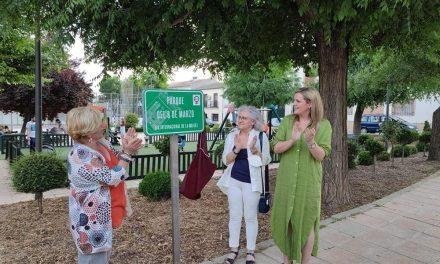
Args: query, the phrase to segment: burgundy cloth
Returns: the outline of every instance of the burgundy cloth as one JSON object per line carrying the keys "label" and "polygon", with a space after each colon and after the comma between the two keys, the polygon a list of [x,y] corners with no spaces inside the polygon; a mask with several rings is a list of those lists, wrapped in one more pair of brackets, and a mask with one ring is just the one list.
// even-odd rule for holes
{"label": "burgundy cloth", "polygon": [[211,159],[208,154],[207,147],[206,133],[202,132],[199,136],[198,141],[197,150],[195,155],[188,169],[182,184],[180,188],[180,193],[186,197],[195,200],[201,198],[201,192],[205,185],[208,183],[216,169],[216,165],[212,163]]}

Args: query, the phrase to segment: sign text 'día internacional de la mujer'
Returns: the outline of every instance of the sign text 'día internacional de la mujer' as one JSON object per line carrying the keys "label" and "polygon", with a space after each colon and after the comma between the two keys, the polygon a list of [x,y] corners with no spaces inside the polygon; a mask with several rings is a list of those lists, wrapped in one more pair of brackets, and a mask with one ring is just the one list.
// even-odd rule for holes
{"label": "sign text 'd\u00eda internacional de la mujer'", "polygon": [[203,94],[201,91],[193,90],[165,90],[156,89],[152,90],[144,90],[144,130],[147,135],[160,135],[184,133],[201,132],[204,130],[204,119],[203,98]]}

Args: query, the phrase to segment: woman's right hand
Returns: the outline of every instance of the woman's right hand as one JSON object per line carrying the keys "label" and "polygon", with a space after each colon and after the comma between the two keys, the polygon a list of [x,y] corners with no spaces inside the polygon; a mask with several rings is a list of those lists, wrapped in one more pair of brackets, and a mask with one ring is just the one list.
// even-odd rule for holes
{"label": "woman's right hand", "polygon": [[301,131],[299,126],[299,122],[295,122],[292,129],[291,140],[292,138],[293,142],[295,142],[299,139],[301,135]]}
{"label": "woman's right hand", "polygon": [[134,128],[129,128],[127,132],[122,139],[122,148],[123,152],[128,153],[126,154],[132,155],[136,153],[142,146],[142,140],[137,137],[136,132]]}

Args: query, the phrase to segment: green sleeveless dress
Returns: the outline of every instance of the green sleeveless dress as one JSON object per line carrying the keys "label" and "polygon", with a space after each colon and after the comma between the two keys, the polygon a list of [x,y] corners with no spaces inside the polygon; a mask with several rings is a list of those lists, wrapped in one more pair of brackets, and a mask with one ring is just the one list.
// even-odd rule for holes
{"label": "green sleeveless dress", "polygon": [[[296,260],[299,264],[301,261],[301,251],[306,243],[311,230],[313,227],[315,235],[314,245],[312,255],[316,257],[318,248],[320,219],[322,175],[322,167],[321,162],[317,161],[310,153],[306,141],[301,134],[301,138],[287,151],[281,154],[276,182],[273,205],[271,216],[271,226],[273,238],[275,243],[284,254],[288,256],[290,260]],[[315,140],[316,144],[324,149],[326,158],[330,154],[332,129],[328,120],[324,119],[319,122]],[[271,143],[272,147],[280,141],[285,141],[291,138],[292,130],[294,122],[294,115],[285,116],[281,123],[276,134]]]}

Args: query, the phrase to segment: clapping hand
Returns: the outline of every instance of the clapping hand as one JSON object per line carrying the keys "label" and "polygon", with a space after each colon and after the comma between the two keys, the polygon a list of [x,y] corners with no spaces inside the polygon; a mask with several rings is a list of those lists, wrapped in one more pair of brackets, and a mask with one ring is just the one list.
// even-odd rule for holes
{"label": "clapping hand", "polygon": [[299,122],[295,122],[293,127],[292,132],[291,139],[295,142],[300,138],[301,134],[300,125],[299,127]]}
{"label": "clapping hand", "polygon": [[122,141],[121,143],[123,151],[128,154],[131,155],[135,154],[142,146],[142,140],[137,137],[136,132],[134,128],[129,128],[127,132],[122,139]]}
{"label": "clapping hand", "polygon": [[316,133],[316,132],[315,128],[306,128],[304,131],[304,137],[308,145],[309,145],[313,144]]}
{"label": "clapping hand", "polygon": [[253,138],[250,146],[250,150],[252,154],[256,155],[258,152],[258,148],[256,146],[257,136],[253,136],[255,137]]}

